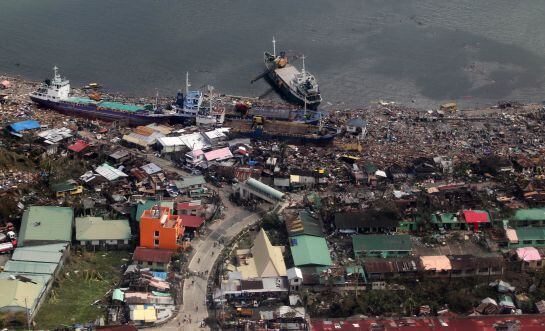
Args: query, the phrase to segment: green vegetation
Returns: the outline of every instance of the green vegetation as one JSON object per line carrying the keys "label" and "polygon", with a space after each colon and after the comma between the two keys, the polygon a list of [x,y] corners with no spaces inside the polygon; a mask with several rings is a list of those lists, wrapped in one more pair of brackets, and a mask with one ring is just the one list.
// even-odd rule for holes
{"label": "green vegetation", "polygon": [[[39,328],[50,328],[77,323],[84,323],[105,316],[107,299],[106,294],[119,282],[121,275],[121,265],[126,264],[129,254],[125,251],[112,251],[104,252],[100,251],[95,253],[85,253],[72,256],[69,261],[63,268],[59,279],[50,292],[49,296],[40,309],[35,320]],[[92,304],[99,300],[98,304]]]}

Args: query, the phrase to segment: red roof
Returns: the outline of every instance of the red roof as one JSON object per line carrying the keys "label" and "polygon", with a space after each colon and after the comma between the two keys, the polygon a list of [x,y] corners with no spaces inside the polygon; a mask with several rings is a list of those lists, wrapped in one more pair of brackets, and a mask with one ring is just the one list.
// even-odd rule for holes
{"label": "red roof", "polygon": [[173,252],[169,250],[159,249],[153,249],[141,247],[137,247],[134,252],[133,259],[135,261],[147,262],[168,263],[171,261],[171,257]]}
{"label": "red roof", "polygon": [[203,224],[205,219],[202,217],[190,215],[179,215],[182,219],[182,223],[184,227],[193,228],[198,228]]}
{"label": "red roof", "polygon": [[484,223],[489,222],[489,217],[488,212],[484,211],[465,210],[463,213],[466,223]]}
{"label": "red roof", "polygon": [[82,140],[78,140],[76,143],[68,147],[68,149],[74,152],[78,153],[82,151],[90,146],[89,144]]}
{"label": "red roof", "polygon": [[188,202],[182,202],[176,204],[176,210],[201,210],[203,209],[203,205],[199,204],[192,204]]}
{"label": "red roof", "polygon": [[520,326],[520,330],[529,331],[545,330],[545,318],[541,315],[492,315],[488,316],[460,317],[440,317],[418,318],[376,319],[320,320],[312,320],[312,331],[335,331],[368,330],[399,331],[435,331],[439,330],[460,331],[495,331],[497,326],[507,323],[515,323]]}

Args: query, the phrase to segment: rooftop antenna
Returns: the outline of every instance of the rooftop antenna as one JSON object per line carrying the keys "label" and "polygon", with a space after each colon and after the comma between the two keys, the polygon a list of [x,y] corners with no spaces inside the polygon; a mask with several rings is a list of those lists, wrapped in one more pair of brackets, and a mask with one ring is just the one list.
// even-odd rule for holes
{"label": "rooftop antenna", "polygon": [[276,57],[276,41],[274,37],[274,35],[272,40],[273,44],[273,56]]}

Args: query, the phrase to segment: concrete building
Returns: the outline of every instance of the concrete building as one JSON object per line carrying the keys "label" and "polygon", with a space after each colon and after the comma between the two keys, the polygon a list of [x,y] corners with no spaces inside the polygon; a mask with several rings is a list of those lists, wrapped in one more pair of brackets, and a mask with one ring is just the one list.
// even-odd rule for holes
{"label": "concrete building", "polygon": [[89,217],[75,218],[76,236],[76,241],[82,246],[93,249],[101,248],[110,249],[124,248],[128,246],[131,238],[131,230],[128,220],[105,220],[101,217]]}
{"label": "concrete building", "polygon": [[182,219],[180,216],[172,214],[170,208],[166,207],[160,207],[157,205],[143,212],[140,222],[140,246],[148,248],[155,248],[173,250],[179,250],[183,245],[182,238],[185,230]]}
{"label": "concrete building", "polygon": [[158,249],[153,249],[142,247],[137,247],[134,252],[133,256],[133,260],[137,265],[140,269],[147,268],[157,271],[168,271],[173,253],[174,252],[170,250]]}
{"label": "concrete building", "polygon": [[356,258],[371,257],[380,257],[384,258],[391,257],[401,257],[410,255],[412,251],[412,245],[409,235],[376,235],[370,234],[368,235],[354,235],[352,238],[354,253]]}

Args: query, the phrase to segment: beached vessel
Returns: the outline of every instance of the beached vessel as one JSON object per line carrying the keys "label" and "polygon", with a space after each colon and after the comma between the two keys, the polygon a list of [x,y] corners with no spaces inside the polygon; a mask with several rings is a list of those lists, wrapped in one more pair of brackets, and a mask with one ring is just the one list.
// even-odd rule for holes
{"label": "beached vessel", "polygon": [[102,100],[95,98],[80,97],[72,95],[69,80],[61,77],[56,66],[54,68],[54,75],[52,80],[44,82],[38,89],[30,94],[30,99],[42,107],[54,110],[67,115],[84,117],[92,119],[99,119],[109,121],[117,121],[129,125],[145,125],[151,123],[166,123],[176,118],[176,113],[165,110],[159,110],[151,105],[140,105]]}
{"label": "beached vessel", "polygon": [[302,58],[302,67],[301,71],[288,61],[288,56],[282,51],[278,56],[276,53],[276,42],[273,37],[273,53],[264,52],[264,62],[266,69],[266,76],[274,87],[289,101],[300,105],[306,108],[316,109],[322,100],[321,95],[317,81],[314,76],[305,69],[305,58],[303,54]]}
{"label": "beached vessel", "polygon": [[225,125],[231,128],[229,134],[238,137],[243,137],[261,140],[278,140],[296,144],[327,144],[332,142],[337,134],[337,130],[333,128],[294,122],[272,120],[268,120],[258,116],[254,116],[251,120],[239,119],[235,119],[226,121]]}

